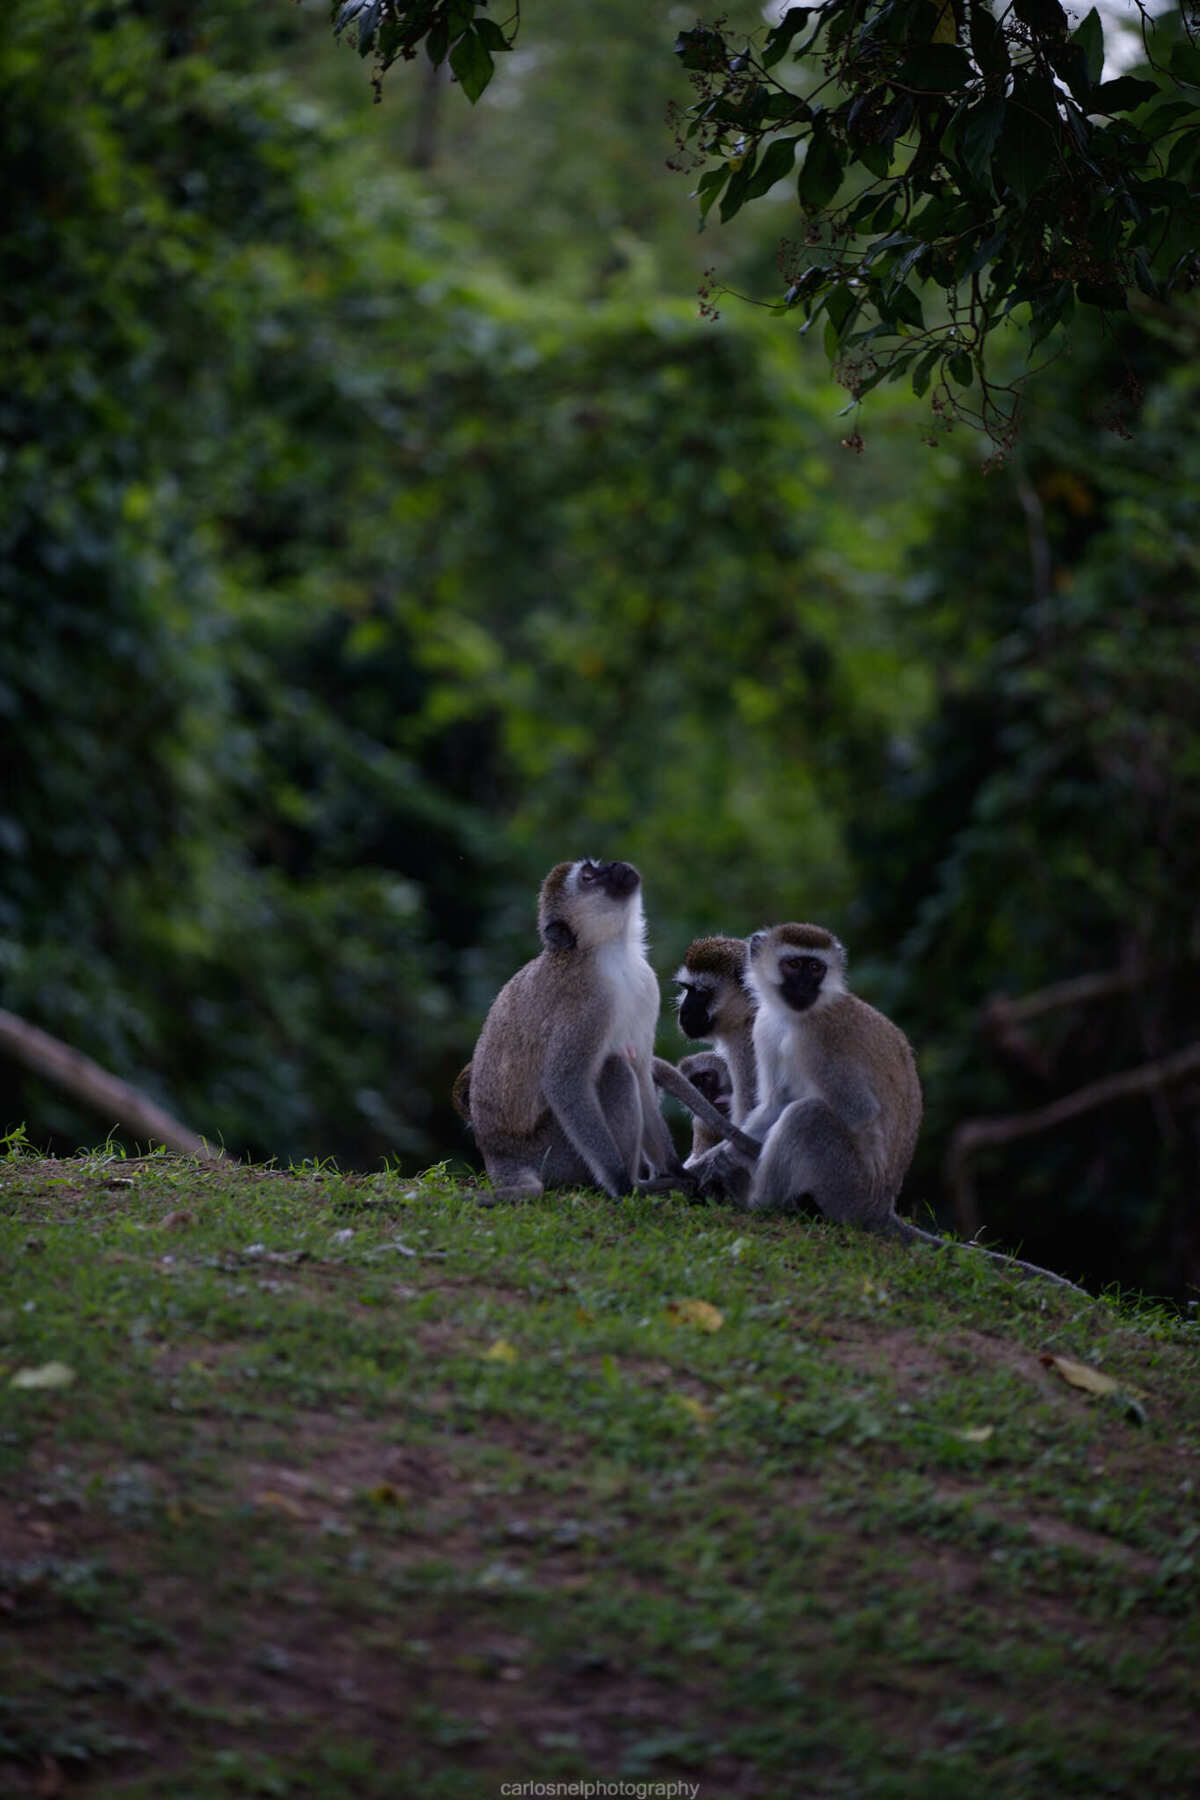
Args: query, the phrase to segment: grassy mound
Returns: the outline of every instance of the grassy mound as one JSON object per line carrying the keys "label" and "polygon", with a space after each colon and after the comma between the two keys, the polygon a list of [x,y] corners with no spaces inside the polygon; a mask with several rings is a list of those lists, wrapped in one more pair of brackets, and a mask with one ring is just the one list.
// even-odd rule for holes
{"label": "grassy mound", "polygon": [[664,1200],[568,1195],[487,1211],[442,1170],[420,1180],[92,1156],[61,1163],[17,1155],[1,1164],[0,1603],[6,1622],[0,1690],[0,1792],[28,1795],[466,1797],[501,1795],[506,1784],[609,1783],[620,1793],[726,1796],[1177,1796],[1194,1791],[1200,1746],[1200,1394],[1197,1328],[1149,1308],[1095,1300],[1000,1272],[966,1249],[909,1252],[846,1231]]}

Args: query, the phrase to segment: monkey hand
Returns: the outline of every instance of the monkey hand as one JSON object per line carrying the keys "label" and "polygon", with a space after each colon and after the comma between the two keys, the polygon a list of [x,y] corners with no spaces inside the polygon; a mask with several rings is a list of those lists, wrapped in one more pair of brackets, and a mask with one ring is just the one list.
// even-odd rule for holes
{"label": "monkey hand", "polygon": [[748,1199],[751,1182],[751,1172],[742,1156],[728,1144],[722,1143],[709,1150],[690,1165],[689,1172],[697,1184],[699,1192],[703,1197],[731,1202],[744,1207]]}

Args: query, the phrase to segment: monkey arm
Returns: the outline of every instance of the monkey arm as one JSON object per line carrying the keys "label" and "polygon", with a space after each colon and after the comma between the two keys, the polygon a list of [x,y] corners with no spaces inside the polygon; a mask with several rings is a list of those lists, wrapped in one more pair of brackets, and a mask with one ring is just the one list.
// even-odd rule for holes
{"label": "monkey arm", "polygon": [[743,1122],[742,1133],[754,1141],[755,1156],[775,1123],[784,1110],[784,1106],[776,1101],[769,1099],[762,1102],[751,1111]]}
{"label": "monkey arm", "polygon": [[881,1111],[881,1103],[873,1086],[863,1074],[835,1067],[822,1070],[820,1084],[822,1097],[849,1131],[859,1134],[875,1121]]}
{"label": "monkey arm", "polygon": [[655,1083],[682,1103],[716,1135],[733,1145],[736,1150],[752,1160],[757,1157],[761,1141],[751,1133],[734,1125],[672,1064],[665,1059],[656,1056],[653,1060],[653,1075]]}

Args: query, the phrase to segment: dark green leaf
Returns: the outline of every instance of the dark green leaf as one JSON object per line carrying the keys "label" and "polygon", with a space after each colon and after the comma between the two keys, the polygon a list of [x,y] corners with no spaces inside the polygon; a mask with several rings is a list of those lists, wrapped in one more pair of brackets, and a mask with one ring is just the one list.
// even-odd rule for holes
{"label": "dark green leaf", "polygon": [[770,143],[762,155],[752,178],[747,185],[743,197],[745,201],[757,198],[764,194],[778,181],[790,175],[795,165],[795,148],[800,139],[794,136],[784,139],[777,139]]}
{"label": "dark green leaf", "polygon": [[478,100],[491,79],[494,67],[490,53],[474,30],[469,30],[462,36],[450,51],[450,66],[468,99],[473,103]]}
{"label": "dark green leaf", "polygon": [[674,49],[685,68],[709,71],[724,70],[726,62],[726,46],[722,34],[716,30],[700,27],[694,30],[681,32],[675,42]]}
{"label": "dark green leaf", "polygon": [[1008,235],[1007,229],[1002,229],[982,241],[969,260],[964,273],[971,274],[977,273],[993,261],[1007,241]]}
{"label": "dark green leaf", "polygon": [[975,4],[970,9],[970,30],[972,51],[986,81],[993,82],[1006,76],[1010,66],[1008,49],[1002,28],[985,4]]}
{"label": "dark green leaf", "polygon": [[890,294],[888,300],[888,307],[893,319],[901,323],[923,330],[924,324],[922,309],[918,296],[907,286],[900,285]]}
{"label": "dark green leaf", "polygon": [[449,29],[444,19],[439,19],[431,29],[426,40],[426,49],[428,57],[435,67],[439,67],[445,62],[449,47]]}
{"label": "dark green leaf", "polygon": [[1012,0],[1013,10],[1019,20],[1028,26],[1040,38],[1065,38],[1067,33],[1067,18],[1057,0]]}
{"label": "dark green leaf", "polygon": [[698,198],[701,217],[705,217],[730,175],[728,164],[723,164],[717,168],[707,171],[701,177],[694,196]]}
{"label": "dark green leaf", "polygon": [[736,160],[738,164],[736,168],[730,163],[731,175],[720,202],[720,219],[726,222],[737,214],[746,198],[748,189],[755,170],[757,154],[756,149],[751,149],[746,155]]}
{"label": "dark green leaf", "polygon": [[832,201],[842,180],[842,164],[837,148],[828,132],[816,127],[809,141],[805,158],[798,177],[798,195],[801,206],[810,211],[820,211]]}
{"label": "dark green leaf", "polygon": [[1149,297],[1158,300],[1162,298],[1160,286],[1154,277],[1144,256],[1139,254],[1134,257],[1135,278],[1138,288]]}
{"label": "dark green leaf", "polygon": [[1026,104],[1011,104],[1006,107],[1004,122],[993,156],[993,167],[1023,205],[1055,170],[1053,132],[1045,120],[1028,107],[1028,95],[1023,95]]}
{"label": "dark green leaf", "polygon": [[1102,83],[1092,96],[1089,111],[1104,115],[1132,110],[1160,92],[1158,83],[1133,76],[1121,76],[1111,81]]}
{"label": "dark green leaf", "polygon": [[912,377],[912,386],[914,394],[918,397],[923,397],[928,388],[933,369],[941,354],[940,348],[934,348],[926,353],[915,365]]}
{"label": "dark green leaf", "polygon": [[879,195],[873,191],[867,191],[849,210],[844,216],[846,227],[853,231],[864,225],[877,208],[879,203]]}
{"label": "dark green leaf", "polygon": [[511,52],[512,46],[502,30],[494,21],[483,16],[478,16],[473,27],[491,54]]}
{"label": "dark green leaf", "polygon": [[1200,46],[1182,42],[1175,45],[1171,52],[1169,63],[1170,72],[1178,79],[1189,84],[1200,86]]}
{"label": "dark green leaf", "polygon": [[789,9],[780,21],[768,34],[761,59],[764,67],[772,67],[785,55],[797,33],[803,29],[810,15],[811,9],[804,7],[794,7]]}
{"label": "dark green leaf", "polygon": [[1200,150],[1200,129],[1194,129],[1181,133],[1172,147],[1167,166],[1168,176],[1186,178]]}
{"label": "dark green leaf", "polygon": [[1066,85],[1073,97],[1085,111],[1090,110],[1089,104],[1092,87],[1086,54],[1082,45],[1075,41],[1051,47],[1048,53],[1048,58],[1053,69]]}
{"label": "dark green leaf", "polygon": [[1094,5],[1072,35],[1069,42],[1082,50],[1089,82],[1094,85],[1100,81],[1105,59],[1103,29],[1099,13]]}
{"label": "dark green leaf", "polygon": [[854,293],[847,284],[841,283],[829,293],[826,305],[830,323],[840,341],[852,316],[857,309],[858,301]]}
{"label": "dark green leaf", "polygon": [[382,0],[369,0],[363,8],[358,18],[358,47],[361,57],[369,54],[374,45],[376,31],[382,7]]}
{"label": "dark green leaf", "polygon": [[369,0],[345,0],[334,15],[332,29],[335,35],[340,35],[349,23],[358,16],[367,4]]}
{"label": "dark green leaf", "polygon": [[966,387],[971,385],[974,373],[971,358],[965,350],[956,350],[948,356],[946,364],[949,375],[959,386]]}
{"label": "dark green leaf", "polygon": [[1092,283],[1078,282],[1076,286],[1076,295],[1081,302],[1107,310],[1123,310],[1128,306],[1124,288],[1115,283]]}
{"label": "dark green leaf", "polygon": [[984,182],[989,171],[992,155],[1004,124],[1006,109],[1006,102],[998,97],[989,97],[968,111],[959,124],[957,136],[957,146],[960,157],[974,179]]}
{"label": "dark green leaf", "polygon": [[931,42],[916,49],[906,58],[895,79],[898,86],[926,92],[950,92],[969,85],[973,75],[971,63],[965,51],[955,45]]}
{"label": "dark green leaf", "polygon": [[1069,283],[1062,283],[1047,295],[1032,304],[1031,313],[1030,342],[1033,347],[1042,342],[1057,325],[1069,317],[1074,308],[1074,296]]}
{"label": "dark green leaf", "polygon": [[1171,100],[1155,108],[1139,122],[1141,130],[1148,136],[1159,137],[1185,119],[1195,119],[1200,112],[1195,103],[1184,101]]}
{"label": "dark green leaf", "polygon": [[892,150],[890,144],[876,142],[860,144],[857,148],[857,159],[870,173],[878,178],[883,178],[888,175],[892,159]]}

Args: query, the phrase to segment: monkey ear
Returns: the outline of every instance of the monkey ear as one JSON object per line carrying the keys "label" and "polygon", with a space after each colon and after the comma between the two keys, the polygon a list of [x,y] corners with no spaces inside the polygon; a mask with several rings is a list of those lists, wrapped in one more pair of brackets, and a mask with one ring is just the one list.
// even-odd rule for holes
{"label": "monkey ear", "polygon": [[542,925],[541,934],[544,943],[547,948],[563,950],[576,948],[577,940],[575,934],[566,921],[560,918],[550,918]]}

